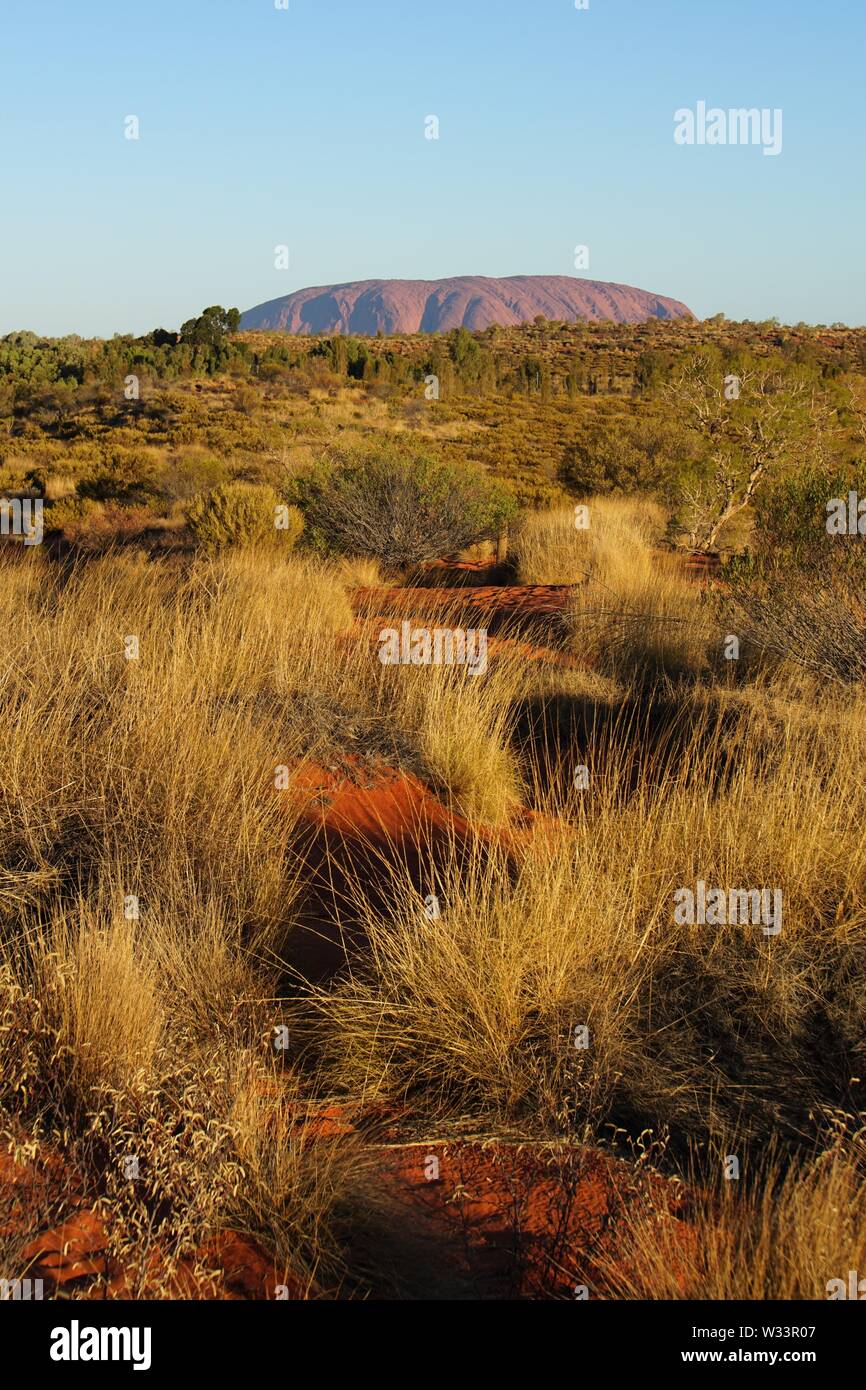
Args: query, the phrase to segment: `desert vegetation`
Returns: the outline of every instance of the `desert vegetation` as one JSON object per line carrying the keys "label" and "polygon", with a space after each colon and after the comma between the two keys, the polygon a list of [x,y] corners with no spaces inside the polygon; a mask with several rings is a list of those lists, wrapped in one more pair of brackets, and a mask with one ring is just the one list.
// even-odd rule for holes
{"label": "desert vegetation", "polygon": [[[230,312],[210,310],[176,334],[93,343],[12,335],[0,343],[0,462],[6,495],[44,504],[45,543],[4,535],[0,557],[4,650],[0,670],[0,1189],[29,1191],[24,1205],[5,1194],[0,1277],[47,1270],[46,1249],[65,1248],[56,1288],[149,1298],[222,1295],[236,1285],[270,1297],[477,1297],[478,1184],[500,1184],[509,1218],[498,1293],[571,1298],[576,1283],[605,1298],[822,1298],[862,1253],[866,795],[856,752],[865,728],[861,535],[827,532],[827,502],[856,493],[864,462],[863,332],[763,325],[536,325],[442,338],[298,341],[238,333]],[[675,904],[699,885],[739,895],[781,894],[775,916],[679,920]],[[575,1225],[588,1186],[606,1214],[596,1229]],[[482,630],[483,666],[453,657]],[[401,660],[383,661],[383,633],[393,631]],[[448,659],[433,658],[435,632],[449,634]],[[538,1193],[547,1253],[538,1265]]]}

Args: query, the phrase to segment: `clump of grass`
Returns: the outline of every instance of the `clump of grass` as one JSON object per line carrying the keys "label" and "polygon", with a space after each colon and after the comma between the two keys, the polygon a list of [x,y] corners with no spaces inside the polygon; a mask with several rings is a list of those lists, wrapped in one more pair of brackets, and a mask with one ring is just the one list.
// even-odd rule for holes
{"label": "clump of grass", "polygon": [[383,582],[380,562],[372,557],[357,556],[359,557],[344,557],[338,562],[337,573],[340,579],[348,589],[363,588],[374,588],[380,586]]}
{"label": "clump of grass", "polygon": [[648,1189],[616,1217],[616,1258],[604,1254],[586,1274],[591,1286],[606,1298],[670,1300],[824,1300],[832,1296],[849,1298],[849,1271],[861,1264],[866,1223],[866,1180],[858,1160],[857,1137],[844,1136],[820,1156],[790,1164],[771,1154],[738,1181],[724,1181],[722,1156],[714,1163],[715,1180],[707,1186],[706,1163],[694,1178],[694,1193],[678,1216],[654,1202]]}
{"label": "clump of grass", "polygon": [[515,531],[513,543],[519,581],[525,584],[581,584],[592,574],[612,587],[624,573],[632,574],[636,564],[647,574],[652,566],[651,546],[659,541],[664,531],[664,513],[660,506],[646,499],[597,497],[574,506],[526,513]]}
{"label": "clump of grass", "polygon": [[[519,579],[525,583],[573,584],[574,595],[569,614],[572,646],[590,664],[613,677],[625,680],[694,677],[708,669],[717,635],[702,591],[680,571],[673,557],[667,558],[655,549],[664,530],[664,511],[654,503],[638,499],[596,498],[574,509],[528,514],[516,539]],[[721,660],[721,638],[717,643]]]}
{"label": "clump of grass", "polygon": [[[510,740],[513,722],[512,705],[525,677],[519,661],[508,665],[488,665],[483,673],[471,674],[466,666],[437,666],[401,672],[390,693],[397,721],[416,739],[423,765],[436,784],[442,785],[454,809],[476,822],[498,825],[506,821],[522,800],[521,774]],[[436,626],[460,625],[459,615],[444,617],[440,614],[435,620]]]}
{"label": "clump of grass", "polygon": [[702,590],[682,573],[673,557],[667,558],[655,549],[664,529],[664,513],[656,504],[638,499],[596,498],[585,504],[586,511],[579,519],[572,508],[527,515],[516,539],[519,579],[525,583],[574,585],[574,595],[569,613],[572,646],[580,656],[606,674],[625,680],[692,679],[708,670],[713,660],[722,665],[722,640]]}
{"label": "clump of grass", "polygon": [[712,661],[719,670],[723,664],[723,636],[698,586],[667,565],[642,563],[639,555],[631,569],[625,557],[590,573],[588,580],[576,593],[568,615],[572,649],[604,673],[626,681],[692,680],[708,672]]}
{"label": "clump of grass", "polygon": [[[410,1093],[418,1104],[551,1133],[615,1118],[695,1136],[719,1135],[738,1122],[752,1144],[779,1131],[795,1144],[825,1107],[851,1104],[849,1079],[860,1068],[862,1012],[857,993],[866,978],[858,887],[866,871],[857,826],[866,806],[856,773],[833,755],[835,736],[851,717],[850,709],[825,712],[823,734],[806,712],[790,709],[773,730],[766,729],[760,695],[731,717],[694,697],[682,720],[693,727],[672,746],[635,762],[632,740],[640,726],[614,732],[609,749],[590,758],[590,785],[554,809],[571,823],[567,835],[542,819],[528,845],[513,844],[514,860],[496,856],[480,841],[468,865],[457,844],[440,884],[441,917],[428,921],[416,886],[397,878],[388,911],[371,903],[363,911],[370,953],[336,989],[317,994],[314,1019],[336,1086],[401,1098]],[[782,934],[770,940],[757,924],[679,926],[674,917],[674,892],[700,880],[710,885],[781,888],[785,907]],[[819,1058],[813,1044],[817,1006],[826,1039]],[[573,1046],[577,1026],[588,1028],[589,1047]]]}

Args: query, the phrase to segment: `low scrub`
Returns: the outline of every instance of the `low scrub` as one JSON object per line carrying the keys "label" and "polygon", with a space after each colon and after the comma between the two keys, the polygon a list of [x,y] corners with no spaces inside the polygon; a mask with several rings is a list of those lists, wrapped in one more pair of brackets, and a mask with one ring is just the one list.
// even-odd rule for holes
{"label": "low scrub", "polygon": [[282,503],[276,491],[268,485],[235,482],[223,484],[193,501],[187,511],[187,521],[195,541],[205,550],[216,550],[230,546],[278,546],[287,551],[293,549],[303,530],[303,517],[297,508]]}
{"label": "low scrub", "polygon": [[514,511],[514,503],[505,489],[493,482],[483,470],[470,464],[460,466],[422,454],[403,453],[395,449],[382,449],[366,454],[336,456],[297,485],[305,497],[305,511],[312,534],[323,544],[343,554],[371,557],[390,567],[412,565],[458,551],[486,537],[497,535]]}

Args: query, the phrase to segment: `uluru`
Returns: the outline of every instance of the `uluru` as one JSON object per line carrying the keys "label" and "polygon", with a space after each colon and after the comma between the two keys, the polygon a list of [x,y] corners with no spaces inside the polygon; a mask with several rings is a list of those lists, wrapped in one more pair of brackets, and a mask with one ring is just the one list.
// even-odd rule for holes
{"label": "uluru", "polygon": [[631,286],[568,276],[517,276],[509,277],[461,276],[436,280],[379,279],[344,283],[302,289],[251,308],[242,315],[240,329],[276,331],[302,335],[351,333],[361,335],[431,333],[447,331],[461,326],[478,331],[495,324],[506,326],[532,321],[539,316],[556,321],[605,320],[629,324],[655,319],[692,318],[692,312],[680,301]]}

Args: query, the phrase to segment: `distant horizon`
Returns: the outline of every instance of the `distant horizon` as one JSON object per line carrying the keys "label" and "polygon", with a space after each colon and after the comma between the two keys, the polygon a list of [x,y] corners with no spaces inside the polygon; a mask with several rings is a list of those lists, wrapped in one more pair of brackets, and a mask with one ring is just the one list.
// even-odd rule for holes
{"label": "distant horizon", "polygon": [[[187,307],[177,322],[154,323],[138,332],[131,329],[117,328],[107,333],[83,333],[73,329],[61,333],[46,331],[31,323],[24,323],[1,330],[0,338],[28,332],[44,339],[75,337],[93,341],[108,341],[117,337],[143,337],[159,328],[178,333],[183,322],[198,315],[210,304],[219,304],[226,308],[236,307],[242,316],[254,310],[294,295],[315,290],[346,287],[358,284],[378,284],[400,282],[435,284],[445,280],[470,279],[502,280],[517,279],[549,279],[553,276],[542,272],[534,275],[522,272],[513,275],[463,274],[448,276],[361,276],[354,279],[326,281],[315,284],[297,286],[256,304],[245,306],[234,301],[231,296],[218,295],[205,302]],[[839,319],[829,320],[786,320],[776,314],[734,316],[721,308],[702,316],[686,305],[693,321],[698,323],[707,322],[721,315],[730,323],[760,323],[777,321],[780,327],[796,328],[802,324],[810,328],[831,328],[838,325],[851,330],[866,329],[866,322],[856,323]],[[563,275],[558,278],[575,280],[656,294],[662,297],[677,300],[679,296],[667,292],[629,284],[625,281],[603,280],[594,276]],[[288,336],[324,336],[343,333],[341,329],[328,330],[321,334],[294,334],[285,329],[262,330],[241,327],[240,332],[281,332]],[[623,327],[635,326],[613,320],[590,320],[588,322],[610,322]],[[363,337],[377,335],[351,330],[351,336]],[[406,336],[405,332],[395,331],[391,336]],[[655,320],[670,323],[677,320]]]}

